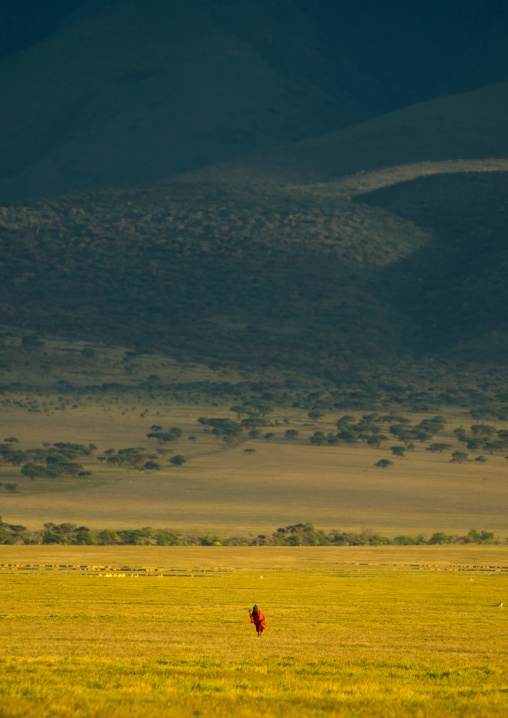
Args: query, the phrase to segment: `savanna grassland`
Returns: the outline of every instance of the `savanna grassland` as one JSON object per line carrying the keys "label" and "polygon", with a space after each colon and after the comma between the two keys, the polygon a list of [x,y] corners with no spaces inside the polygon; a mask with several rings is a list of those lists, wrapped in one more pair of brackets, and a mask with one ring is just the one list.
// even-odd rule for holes
{"label": "savanna grassland", "polygon": [[[495,539],[504,541],[508,532],[506,466],[508,422],[502,408],[495,414],[471,408],[463,394],[465,407],[428,407],[427,411],[402,411],[394,393],[375,413],[333,407],[334,393],[317,382],[297,383],[291,388],[273,371],[270,376],[272,394],[262,393],[266,375],[175,362],[167,357],[153,355],[125,357],[121,350],[98,348],[88,359],[79,344],[47,344],[40,351],[25,353],[26,362],[12,363],[9,375],[14,385],[36,386],[38,391],[6,391],[1,399],[3,452],[0,467],[0,514],[4,521],[39,531],[46,522],[71,522],[98,530],[150,527],[188,532],[213,532],[220,538],[239,533],[255,537],[298,522],[313,522],[318,528],[360,531],[366,528],[392,537],[442,531],[461,536],[473,528],[495,532]],[[55,445],[77,445],[87,452],[68,460],[69,473],[43,473],[62,457]],[[47,355],[48,371],[36,370],[43,352]],[[451,461],[457,450],[467,455],[464,461]],[[231,435],[212,424],[224,420]],[[171,462],[178,455],[186,460],[179,466]],[[390,462],[385,469],[375,464],[384,460]],[[40,471],[29,476],[26,465]],[[431,424],[434,416],[442,416],[442,422]]]}
{"label": "savanna grassland", "polygon": [[[372,716],[506,716],[508,685],[506,681],[507,625],[500,601],[506,602],[508,555],[504,547],[279,548],[13,547],[2,546],[0,635],[1,713],[5,718],[75,716],[85,717],[146,716]],[[259,640],[246,612],[256,602],[267,616],[267,629]]]}

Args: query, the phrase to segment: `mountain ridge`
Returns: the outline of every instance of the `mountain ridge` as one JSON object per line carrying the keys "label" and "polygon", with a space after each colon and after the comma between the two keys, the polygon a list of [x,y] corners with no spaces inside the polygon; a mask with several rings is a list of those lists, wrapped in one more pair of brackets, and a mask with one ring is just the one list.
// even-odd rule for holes
{"label": "mountain ridge", "polygon": [[329,182],[350,174],[406,164],[432,161],[489,159],[508,157],[508,127],[506,120],[508,109],[508,83],[502,83],[469,93],[442,98],[392,112],[332,133],[300,142],[250,153],[220,164],[206,167],[178,178],[192,181],[225,180],[271,181],[287,183],[304,183]]}
{"label": "mountain ridge", "polygon": [[[424,8],[414,7],[409,14],[402,0],[391,0],[380,10],[378,3],[368,0],[360,8],[350,0],[333,9],[323,2],[308,3],[303,0],[245,0],[235,3],[224,0],[201,0],[191,8],[181,0],[153,0],[148,8],[141,0],[60,0],[49,8],[28,0],[0,0],[0,36],[17,38],[0,63],[0,91],[8,111],[0,119],[0,196],[5,200],[99,187],[150,183],[242,156],[247,152],[319,138],[375,117],[388,128],[397,107],[414,107],[407,120],[429,135],[426,152],[416,157],[386,157],[382,164],[391,165],[409,161],[447,158],[433,151],[433,138],[444,121],[426,116],[428,104],[435,97],[508,79],[508,62],[502,30],[508,24],[508,6],[499,0],[484,2],[481,12],[475,3],[450,1]],[[497,155],[500,142],[485,140],[481,149],[474,135],[493,129],[478,120],[460,147],[463,157]],[[441,112],[450,113],[459,130],[468,114],[479,115],[481,107],[464,106],[461,118],[451,105],[459,101],[441,99]],[[361,165],[372,149],[359,150],[360,135],[351,134],[358,163],[349,163],[345,174],[370,167]],[[488,92],[477,97],[487,115],[493,111]],[[458,143],[452,129],[444,142]],[[484,56],[489,69],[476,72]],[[411,133],[400,142],[416,142]],[[469,141],[470,153],[462,153]]]}
{"label": "mountain ridge", "polygon": [[362,114],[351,100],[335,98],[302,79],[275,70],[248,44],[228,32],[203,9],[190,9],[187,3],[154,1],[149,16],[140,0],[123,3],[114,2],[103,15],[87,15],[79,22],[66,24],[62,31],[0,65],[0,90],[11,111],[0,122],[1,135],[6,139],[0,144],[0,164],[3,176],[0,193],[6,199],[121,184],[139,184],[165,178],[180,171],[255,147],[271,145],[350,122]]}

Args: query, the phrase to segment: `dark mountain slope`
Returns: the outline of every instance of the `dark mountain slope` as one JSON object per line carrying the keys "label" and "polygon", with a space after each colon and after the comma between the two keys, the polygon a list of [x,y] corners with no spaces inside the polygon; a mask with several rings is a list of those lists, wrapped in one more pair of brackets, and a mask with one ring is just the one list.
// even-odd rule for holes
{"label": "dark mountain slope", "polygon": [[381,269],[411,254],[428,236],[413,224],[373,208],[299,192],[245,190],[199,187],[191,194],[187,185],[152,189],[111,191],[41,201],[7,208],[1,220],[0,307],[11,325],[33,330],[139,347],[182,352],[194,357],[218,357],[227,362],[235,361],[306,370],[310,367],[340,361],[339,357],[392,356],[394,349],[418,344],[418,327],[404,316],[404,308],[395,313],[386,297],[378,297],[376,278]]}
{"label": "dark mountain slope", "polygon": [[[151,181],[260,146],[278,144],[349,124],[362,116],[357,105],[338,93],[332,96],[295,73],[269,63],[252,44],[227,29],[209,13],[203,4],[192,6],[183,0],[174,1],[152,0],[148,8],[142,0],[129,0],[102,6],[87,5],[68,18],[60,31],[24,52],[7,59],[0,67],[0,90],[7,112],[0,119],[0,193],[3,198],[61,192],[69,189]],[[299,16],[288,16],[287,35],[298,37],[302,30]],[[270,24],[270,12],[267,8],[265,16]],[[272,16],[281,4],[275,3]]]}
{"label": "dark mountain slope", "polygon": [[505,40],[508,36],[508,3],[504,0],[499,4],[504,6],[504,12],[498,16],[492,26],[480,33],[479,44],[476,52],[473,52],[461,62],[455,63],[449,83],[462,91],[495,83],[506,81],[508,74],[508,44]]}
{"label": "dark mountain slope", "polygon": [[[55,0],[49,4],[27,0],[0,0],[0,91],[5,109],[0,121],[0,196],[6,199],[101,186],[151,182],[253,150],[315,137],[353,124],[368,117],[440,95],[474,88],[508,78],[505,34],[508,12],[506,0],[448,0],[409,5],[401,0],[328,3],[323,0],[195,0],[150,0]],[[384,133],[366,139],[360,133],[344,140],[356,160],[343,165],[362,169],[384,141]],[[445,108],[443,145],[452,137],[451,150],[462,152],[461,128],[464,118]],[[418,159],[435,159],[436,129],[423,130]],[[388,143],[385,159],[393,149],[397,156],[384,163],[397,163],[409,145],[418,145],[409,129],[401,127],[401,148]],[[499,143],[495,137],[475,149],[497,152]],[[335,158],[337,148],[317,143],[326,157]],[[421,105],[407,119],[411,126],[429,122],[417,118]],[[487,125],[476,122],[470,132],[478,134]]]}
{"label": "dark mountain slope", "polygon": [[0,307],[5,324],[31,331],[163,351],[194,358],[218,358],[223,361],[338,376],[346,365],[396,376],[402,365],[412,367],[429,358],[447,361],[452,374],[460,353],[481,361],[504,360],[508,344],[507,287],[508,182],[506,173],[469,174],[424,178],[359,197],[353,202],[320,194],[320,189],[196,186],[174,184],[141,190],[105,191],[9,206],[1,214]]}
{"label": "dark mountain slope", "polygon": [[[508,7],[506,0],[485,0],[480,4],[475,0],[429,0],[425,3],[408,5],[404,0],[386,0],[381,4],[376,0],[342,0],[338,4],[326,0],[224,0],[200,0],[194,3],[194,8],[204,7],[233,34],[249,41],[269,61],[279,62],[286,68],[299,66],[300,71],[319,86],[350,91],[371,112],[379,113],[432,98],[437,95],[470,90],[507,79],[506,30]],[[0,58],[24,50],[56,32],[74,10],[82,8],[74,17],[74,22],[112,4],[115,0],[55,0],[47,4],[36,0],[0,0]]]}
{"label": "dark mountain slope", "polygon": [[410,220],[432,232],[432,240],[401,262],[386,269],[384,280],[393,294],[393,307],[405,306],[407,313],[422,329],[423,351],[451,352],[462,357],[489,359],[505,362],[508,350],[508,173],[471,174],[427,177],[375,192],[360,198],[361,203],[384,209]]}
{"label": "dark mountain slope", "polygon": [[499,157],[508,157],[508,82],[472,92],[446,97],[402,109],[328,135],[290,145],[258,151],[190,174],[186,179],[200,181],[216,180],[233,181],[255,181],[297,183],[328,182],[348,174],[379,168],[416,162]]}
{"label": "dark mountain slope", "polygon": [[[423,3],[409,3],[405,0],[343,0],[334,3],[323,0],[296,0],[316,21],[324,46],[333,58],[329,65],[336,78],[341,77],[340,60],[346,55],[362,81],[355,85],[343,84],[349,80],[343,74],[339,82],[351,92],[353,97],[376,113],[386,112],[440,96],[477,89],[483,86],[508,79],[508,63],[501,61],[506,58],[506,36],[496,30],[508,21],[508,3],[504,0],[489,0],[480,4],[474,0],[427,0]],[[494,57],[500,61],[497,65],[488,61]]]}
{"label": "dark mountain slope", "polygon": [[0,0],[0,60],[12,54],[22,51],[56,32],[63,18],[67,15],[86,2],[86,0],[51,0],[51,2],[40,2],[40,0]]}

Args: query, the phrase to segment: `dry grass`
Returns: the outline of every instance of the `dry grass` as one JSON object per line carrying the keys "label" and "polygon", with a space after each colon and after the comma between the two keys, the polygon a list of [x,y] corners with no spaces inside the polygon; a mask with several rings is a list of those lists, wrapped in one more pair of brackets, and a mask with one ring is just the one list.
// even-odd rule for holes
{"label": "dry grass", "polygon": [[[326,416],[317,424],[306,421],[305,412],[289,411],[290,423],[271,428],[277,435],[272,441],[255,440],[228,449],[212,435],[203,433],[196,419],[202,415],[228,416],[227,407],[195,406],[138,402],[96,403],[94,398],[80,407],[41,415],[14,408],[4,415],[3,435],[19,437],[22,449],[40,446],[43,441],[71,441],[96,444],[101,452],[110,447],[153,446],[145,437],[152,424],[183,427],[184,437],[170,448],[190,458],[186,465],[153,473],[105,468],[95,460],[85,466],[95,472],[91,479],[61,479],[47,482],[20,477],[18,468],[2,465],[0,481],[18,481],[19,493],[10,495],[2,491],[1,513],[5,521],[39,529],[45,521],[71,521],[97,528],[123,528],[147,526],[226,533],[241,532],[267,533],[290,523],[309,520],[319,527],[355,530],[369,527],[389,535],[439,531],[464,534],[472,527],[494,531],[504,539],[508,531],[506,461],[502,455],[488,456],[488,463],[449,464],[450,453],[432,454],[420,445],[385,471],[373,466],[378,459],[391,456],[388,448],[311,446],[307,437],[317,429],[332,430],[336,416]],[[464,416],[450,414],[447,435],[438,440],[450,441],[453,426],[472,422]],[[283,435],[288,426],[301,432],[296,443],[288,442]],[[197,435],[196,443],[188,440],[189,434]],[[245,448],[254,448],[256,453],[245,453]],[[385,442],[386,447],[398,441]]]}
{"label": "dry grass", "polygon": [[[160,566],[160,572],[113,571],[99,579],[99,571],[2,571],[0,637],[1,715],[6,718],[34,715],[43,717],[198,716],[377,716],[474,716],[479,718],[506,715],[506,650],[508,635],[504,612],[495,605],[506,597],[507,577],[503,571],[460,570],[477,563],[507,566],[507,550],[497,547],[362,549],[142,549],[1,547],[2,562],[96,563],[121,567]],[[245,610],[256,601],[267,615],[267,631],[258,640]]]}

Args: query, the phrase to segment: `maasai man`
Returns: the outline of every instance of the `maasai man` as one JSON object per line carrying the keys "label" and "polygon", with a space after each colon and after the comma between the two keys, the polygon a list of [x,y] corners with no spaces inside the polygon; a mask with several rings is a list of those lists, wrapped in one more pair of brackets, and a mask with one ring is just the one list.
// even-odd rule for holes
{"label": "maasai man", "polygon": [[252,612],[249,611],[251,623],[255,624],[258,636],[259,637],[266,627],[266,620],[263,612],[259,609],[257,605],[254,605]]}

